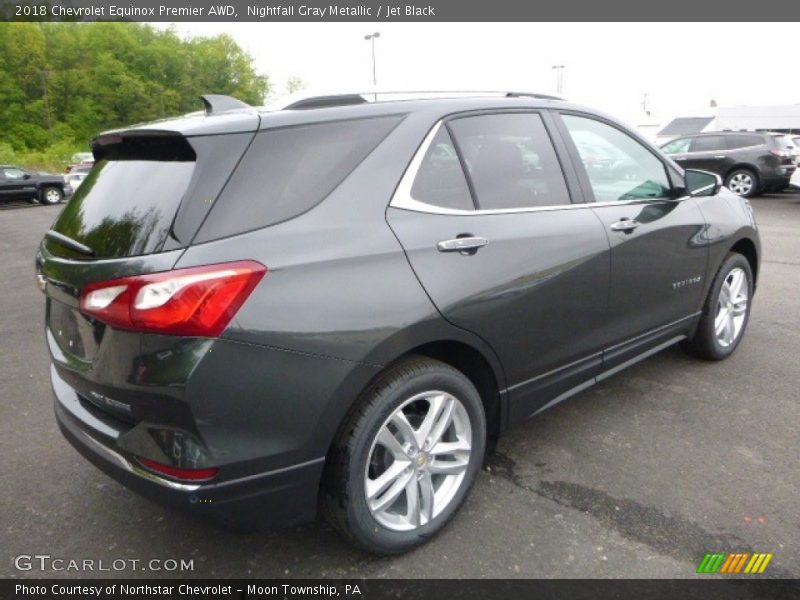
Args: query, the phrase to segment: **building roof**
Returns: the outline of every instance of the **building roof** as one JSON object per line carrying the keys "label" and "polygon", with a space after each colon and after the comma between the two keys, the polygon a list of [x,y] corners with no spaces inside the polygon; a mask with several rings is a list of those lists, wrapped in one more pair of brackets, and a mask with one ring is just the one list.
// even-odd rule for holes
{"label": "building roof", "polygon": [[660,136],[679,136],[699,133],[714,120],[714,117],[689,117],[687,118],[675,118],[657,134]]}

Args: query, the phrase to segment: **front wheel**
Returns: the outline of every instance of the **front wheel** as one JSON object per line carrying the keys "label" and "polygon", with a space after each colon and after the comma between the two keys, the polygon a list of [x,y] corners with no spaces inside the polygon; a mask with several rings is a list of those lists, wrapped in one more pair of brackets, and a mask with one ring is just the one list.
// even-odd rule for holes
{"label": "front wheel", "polygon": [[53,186],[48,186],[43,189],[40,196],[40,202],[43,204],[52,205],[57,204],[62,201],[64,195],[61,189],[57,187]]}
{"label": "front wheel", "polygon": [[731,355],[738,346],[743,336],[749,319],[753,289],[753,277],[749,262],[742,254],[732,253],[726,257],[711,287],[695,336],[686,345],[687,349],[696,356],[709,360],[721,360]]}
{"label": "front wheel", "polygon": [[323,510],[331,523],[354,542],[370,552],[386,555],[402,553],[426,541],[442,529],[464,500],[482,464],[486,441],[486,422],[482,402],[476,389],[462,373],[446,364],[419,356],[395,366],[366,392],[357,411],[351,417],[332,448],[323,491]]}

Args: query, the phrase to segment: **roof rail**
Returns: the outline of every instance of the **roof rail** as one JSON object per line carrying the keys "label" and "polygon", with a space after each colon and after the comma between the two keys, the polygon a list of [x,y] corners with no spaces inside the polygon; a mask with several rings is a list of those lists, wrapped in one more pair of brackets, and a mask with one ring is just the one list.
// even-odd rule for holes
{"label": "roof rail", "polygon": [[277,100],[264,107],[267,110],[292,110],[321,108],[359,104],[392,100],[411,100],[478,96],[515,97],[527,97],[545,100],[565,100],[561,97],[530,92],[453,90],[447,91],[411,90],[413,91],[371,90],[373,91],[338,93],[310,94],[294,94],[286,98]]}
{"label": "roof rail", "polygon": [[313,96],[296,101],[282,108],[285,110],[296,110],[320,108],[358,104],[362,104],[369,101],[363,96],[358,94],[338,94],[340,95],[317,96]]}
{"label": "roof rail", "polygon": [[238,110],[255,110],[251,106],[233,97],[225,95],[208,94],[199,96],[205,105],[205,115],[214,115],[226,112]]}
{"label": "roof rail", "polygon": [[507,92],[505,97],[532,97],[538,99],[563,101],[566,100],[562,97],[551,95],[538,93],[522,92]]}

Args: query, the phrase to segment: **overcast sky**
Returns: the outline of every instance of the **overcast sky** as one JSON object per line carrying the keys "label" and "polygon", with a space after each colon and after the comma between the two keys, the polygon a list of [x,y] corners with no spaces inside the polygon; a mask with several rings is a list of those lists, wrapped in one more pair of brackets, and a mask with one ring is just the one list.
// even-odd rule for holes
{"label": "overcast sky", "polygon": [[274,86],[282,92],[290,75],[300,77],[309,89],[364,91],[372,88],[371,48],[364,35],[378,30],[382,35],[376,42],[378,85],[382,89],[421,90],[516,90],[555,93],[556,77],[552,65],[565,65],[563,95],[570,100],[600,108],[632,123],[640,119],[643,96],[648,93],[650,108],[658,122],[677,116],[702,116],[713,112],[708,106],[713,98],[721,106],[749,104],[800,104],[800,33],[796,24],[728,23],[724,24],[484,23],[181,23],[174,25],[182,35],[210,35],[228,31],[254,58],[258,71],[269,76]]}

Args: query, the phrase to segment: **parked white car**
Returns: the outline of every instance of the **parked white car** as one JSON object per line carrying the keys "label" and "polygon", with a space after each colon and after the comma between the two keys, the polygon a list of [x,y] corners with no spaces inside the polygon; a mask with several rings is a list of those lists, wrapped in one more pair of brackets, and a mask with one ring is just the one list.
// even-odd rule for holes
{"label": "parked white car", "polygon": [[82,182],[87,177],[88,173],[71,173],[64,176],[65,182],[69,184],[72,188],[73,192],[77,190]]}
{"label": "parked white car", "polygon": [[797,161],[798,168],[793,175],[790,181],[790,185],[795,189],[800,190],[800,136],[789,136],[791,140],[794,147],[794,151]]}

